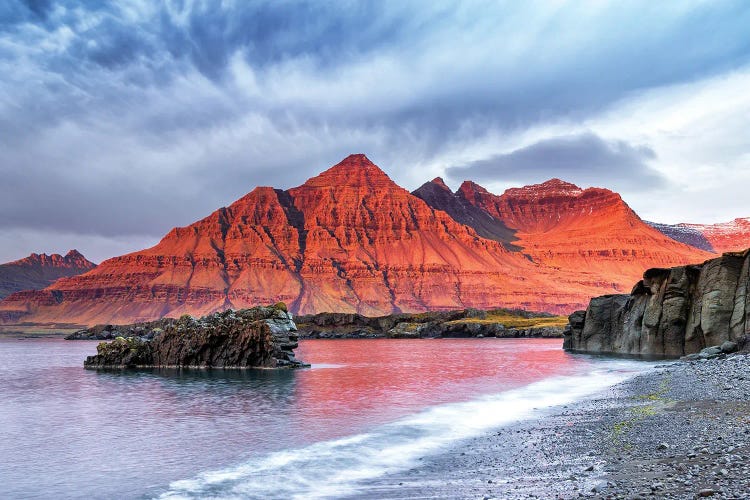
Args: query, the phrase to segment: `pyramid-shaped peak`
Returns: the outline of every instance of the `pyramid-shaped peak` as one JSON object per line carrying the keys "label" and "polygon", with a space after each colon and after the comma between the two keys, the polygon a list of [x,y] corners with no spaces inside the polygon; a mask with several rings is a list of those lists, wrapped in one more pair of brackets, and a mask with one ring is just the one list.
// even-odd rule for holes
{"label": "pyramid-shaped peak", "polygon": [[452,192],[450,188],[446,185],[442,177],[438,176],[433,179],[433,180],[429,182],[434,185],[447,191],[451,191]]}
{"label": "pyramid-shaped peak", "polygon": [[357,166],[362,167],[375,166],[373,162],[363,153],[358,153],[356,154],[350,154],[339,163],[339,165],[345,164],[351,166]]}
{"label": "pyramid-shaped peak", "polygon": [[353,154],[346,157],[340,162],[319,175],[308,180],[303,186],[310,187],[341,186],[369,186],[374,187],[397,186],[383,170],[369,160],[365,154]]}

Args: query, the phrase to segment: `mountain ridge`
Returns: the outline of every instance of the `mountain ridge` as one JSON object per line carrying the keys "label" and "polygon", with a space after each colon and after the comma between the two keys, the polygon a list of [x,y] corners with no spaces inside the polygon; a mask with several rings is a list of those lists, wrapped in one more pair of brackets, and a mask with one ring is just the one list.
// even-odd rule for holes
{"label": "mountain ridge", "polygon": [[348,312],[372,316],[404,312],[453,309],[511,307],[565,314],[586,304],[590,296],[623,291],[647,267],[685,264],[710,258],[713,254],[676,242],[644,223],[616,193],[600,188],[584,189],[557,179],[496,195],[467,180],[455,194],[439,177],[410,193],[362,154],[351,155],[298,186],[287,190],[259,186],[229,205],[185,227],[173,228],[153,247],[109,259],[83,275],[61,279],[44,290],[17,292],[0,303],[0,322],[67,323],[129,323],[185,314],[202,315],[232,307],[239,308],[284,301],[293,313]]}
{"label": "mountain ridge", "polygon": [[740,251],[746,248],[750,241],[750,218],[736,218],[732,221],[709,224],[679,223],[671,225],[648,222],[655,228],[673,239],[704,248],[709,248],[719,254],[727,252]]}
{"label": "mountain ridge", "polygon": [[88,261],[81,253],[73,249],[64,256],[59,254],[33,253],[26,257],[0,265],[0,299],[18,291],[24,290],[45,288],[61,277],[68,277],[88,271],[96,266],[93,262]]}

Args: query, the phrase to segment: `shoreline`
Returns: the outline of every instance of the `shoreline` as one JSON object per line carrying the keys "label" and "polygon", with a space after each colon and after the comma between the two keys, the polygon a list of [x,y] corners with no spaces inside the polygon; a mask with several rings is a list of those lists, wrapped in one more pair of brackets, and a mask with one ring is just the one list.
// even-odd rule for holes
{"label": "shoreline", "polygon": [[464,442],[435,456],[421,459],[419,466],[363,484],[356,496],[371,498],[479,498],[489,499],[540,498],[695,498],[701,496],[716,498],[747,498],[750,488],[750,356],[744,353],[720,359],[663,364],[616,385],[595,396],[570,405],[554,408],[547,416],[498,429],[490,434]]}

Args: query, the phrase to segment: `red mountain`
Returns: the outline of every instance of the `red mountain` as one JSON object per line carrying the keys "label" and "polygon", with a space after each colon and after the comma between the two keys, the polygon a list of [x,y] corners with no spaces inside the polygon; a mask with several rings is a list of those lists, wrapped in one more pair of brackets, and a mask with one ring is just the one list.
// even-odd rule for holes
{"label": "red mountain", "polygon": [[108,260],[87,274],[59,281],[42,292],[18,292],[0,303],[0,313],[7,321],[98,323],[103,322],[130,322],[188,313],[196,315],[226,308],[285,300],[293,312],[348,311],[370,315],[449,308],[510,306],[559,311],[581,306],[589,296],[602,290],[589,283],[569,288],[550,279],[549,272],[516,252],[509,252],[501,243],[480,237],[475,230],[432,208],[396,184],[363,155],[353,155],[299,187],[284,191],[261,186],[236,202],[187,227],[173,229],[159,244],[149,249]]}
{"label": "red mountain", "polygon": [[64,256],[54,254],[50,255],[33,253],[25,258],[0,265],[0,300],[12,293],[22,290],[37,290],[45,288],[61,277],[67,277],[81,274],[97,266],[88,260],[76,250],[71,250]]}
{"label": "red mountain", "polygon": [[591,296],[628,290],[634,278],[648,266],[681,264],[704,260],[711,255],[673,241],[643,223],[616,194],[605,190],[585,190],[557,181],[506,192],[498,197],[468,182],[455,194],[435,180],[430,204],[397,185],[363,155],[353,155],[298,187],[285,191],[261,186],[230,205],[187,227],[173,229],[153,248],[107,260],[86,274],[60,280],[43,291],[15,293],[0,303],[0,318],[7,322],[125,323],[187,313],[198,315],[221,309],[284,301],[294,313],[337,311],[373,315],[434,309],[513,307],[562,313],[584,306]]}
{"label": "red mountain", "polygon": [[[665,267],[706,260],[715,255],[675,241],[643,222],[618,194],[605,189],[595,188],[583,189],[558,179],[553,179],[541,184],[509,189],[499,196],[470,181],[464,182],[453,196],[463,204],[473,205],[514,232],[514,245],[535,262],[549,268],[584,273],[596,282],[611,283],[615,288],[624,290],[628,284],[638,280],[645,269],[651,267]],[[427,200],[436,209],[444,208]],[[419,195],[424,187],[414,193]]]}
{"label": "red mountain", "polygon": [[683,223],[672,225],[649,223],[657,229],[675,240],[712,250],[718,253],[742,250],[750,246],[750,218],[738,218],[730,222],[711,224],[697,224]]}

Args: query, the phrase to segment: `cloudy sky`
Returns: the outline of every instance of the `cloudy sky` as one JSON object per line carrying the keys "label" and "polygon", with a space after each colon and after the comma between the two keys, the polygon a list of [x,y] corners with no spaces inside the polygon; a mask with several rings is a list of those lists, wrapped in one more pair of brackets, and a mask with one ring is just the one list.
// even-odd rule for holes
{"label": "cloudy sky", "polygon": [[717,222],[750,215],[750,3],[743,1],[620,2],[580,1],[397,2],[192,1],[104,1],[4,0],[0,7],[0,261],[76,247],[94,261],[152,245],[173,226],[186,225],[260,185],[291,188],[352,152],[363,152],[409,190],[439,174],[453,187],[470,178],[498,193],[509,187],[558,177],[585,186],[604,186],[618,191],[646,219],[668,222]]}

